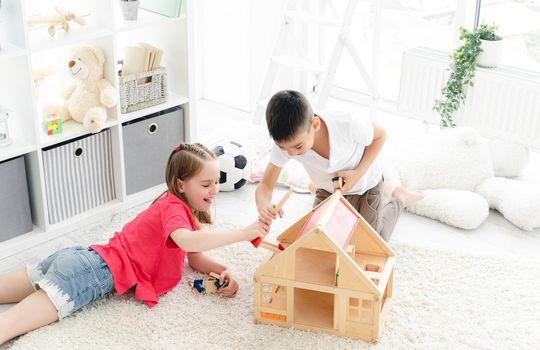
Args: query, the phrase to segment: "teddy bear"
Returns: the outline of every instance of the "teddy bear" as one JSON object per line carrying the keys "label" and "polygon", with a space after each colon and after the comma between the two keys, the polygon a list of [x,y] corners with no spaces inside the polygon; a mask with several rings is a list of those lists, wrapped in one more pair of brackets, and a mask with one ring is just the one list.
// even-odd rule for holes
{"label": "teddy bear", "polygon": [[103,78],[103,70],[105,58],[102,50],[96,47],[86,46],[76,47],[72,52],[71,58],[68,62],[68,67],[70,75],[76,79],[75,83],[69,86],[64,95],[64,101],[59,103],[51,102],[46,103],[43,109],[43,115],[47,116],[55,114],[63,121],[71,119],[83,124],[84,129],[92,133],[96,133],[102,130],[105,124],[107,117],[107,109],[116,106],[116,96],[115,89],[109,81]]}

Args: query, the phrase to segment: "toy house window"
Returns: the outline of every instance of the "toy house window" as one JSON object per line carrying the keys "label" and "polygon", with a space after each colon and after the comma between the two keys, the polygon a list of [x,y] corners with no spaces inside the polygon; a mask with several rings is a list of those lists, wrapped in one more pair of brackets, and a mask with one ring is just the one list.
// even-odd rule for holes
{"label": "toy house window", "polygon": [[286,310],[287,300],[287,294],[286,287],[267,283],[262,283],[261,298],[262,298],[261,303],[264,306],[284,310]]}
{"label": "toy house window", "polygon": [[349,298],[348,317],[351,321],[362,322],[371,322],[373,313],[373,302],[370,300],[358,298],[353,298]]}
{"label": "toy house window", "polygon": [[381,271],[381,266],[377,264],[370,263],[366,263],[368,264],[365,264],[364,269],[370,275],[368,275],[373,282],[377,285],[378,285],[380,281]]}

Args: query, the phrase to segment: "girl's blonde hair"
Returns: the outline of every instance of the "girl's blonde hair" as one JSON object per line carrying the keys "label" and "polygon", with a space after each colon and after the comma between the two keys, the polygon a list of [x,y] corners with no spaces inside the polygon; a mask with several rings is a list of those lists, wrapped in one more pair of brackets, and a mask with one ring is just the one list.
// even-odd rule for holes
{"label": "girl's blonde hair", "polygon": [[177,180],[186,181],[198,174],[202,167],[204,161],[216,159],[215,154],[205,146],[199,143],[183,143],[176,147],[169,156],[166,167],[165,178],[167,186],[167,190],[154,200],[153,204],[168,191],[180,199],[189,206],[196,220],[196,226],[201,223],[208,224],[213,222],[209,211],[202,212],[193,209],[184,193],[181,193],[178,189]]}

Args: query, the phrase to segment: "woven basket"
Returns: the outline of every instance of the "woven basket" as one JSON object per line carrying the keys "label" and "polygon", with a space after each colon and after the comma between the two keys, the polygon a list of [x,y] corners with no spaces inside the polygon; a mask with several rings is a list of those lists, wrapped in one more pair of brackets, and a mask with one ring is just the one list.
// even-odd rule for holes
{"label": "woven basket", "polygon": [[165,67],[160,67],[154,70],[126,76],[122,76],[120,70],[119,74],[120,104],[122,113],[128,113],[166,102],[167,98],[167,75]]}

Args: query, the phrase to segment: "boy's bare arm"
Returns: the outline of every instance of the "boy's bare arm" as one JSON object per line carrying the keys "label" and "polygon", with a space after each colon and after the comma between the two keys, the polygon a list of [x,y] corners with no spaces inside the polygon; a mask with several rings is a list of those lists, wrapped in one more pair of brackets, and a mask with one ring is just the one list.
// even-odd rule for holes
{"label": "boy's bare arm", "polygon": [[256,189],[255,199],[258,211],[261,217],[265,222],[269,223],[279,215],[282,215],[282,213],[276,211],[271,204],[272,196],[273,191],[279,177],[280,171],[281,173],[281,168],[269,162],[262,179]]}
{"label": "boy's bare arm", "polygon": [[364,154],[356,170],[363,175],[371,165],[376,158],[380,152],[384,144],[387,135],[386,131],[383,127],[376,123],[372,123],[374,130],[374,134],[372,143],[366,147],[365,146]]}
{"label": "boy's bare arm", "polygon": [[374,130],[374,134],[372,143],[365,147],[363,156],[358,166],[354,170],[350,170],[337,172],[337,176],[342,177],[345,183],[341,192],[345,193],[351,189],[362,177],[374,161],[380,152],[385,142],[387,133],[383,127],[376,123],[372,123]]}

